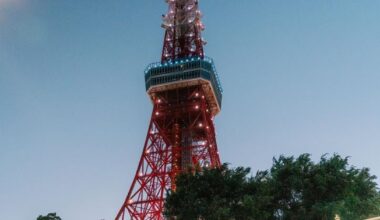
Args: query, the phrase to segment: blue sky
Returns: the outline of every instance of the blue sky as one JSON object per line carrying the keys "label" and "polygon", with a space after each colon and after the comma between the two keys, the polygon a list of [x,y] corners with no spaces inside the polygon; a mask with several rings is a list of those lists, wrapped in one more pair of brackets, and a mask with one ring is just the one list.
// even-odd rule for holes
{"label": "blue sky", "polygon": [[[135,171],[147,130],[151,106],[144,89],[143,70],[147,64],[159,60],[162,46],[163,31],[160,27],[160,16],[167,10],[164,1],[158,0],[55,0],[0,0],[0,219],[15,220],[34,219],[40,214],[55,211],[64,219],[108,220],[113,218],[124,200]],[[316,1],[300,0],[279,1],[265,0],[202,0],[201,5],[207,30],[203,34],[207,41],[206,54],[214,58],[224,89],[223,111],[216,119],[218,140],[222,161],[237,166],[250,166],[253,170],[270,168],[272,156],[311,153],[316,161],[324,153],[338,153],[344,156],[351,156],[350,162],[358,167],[370,167],[373,174],[380,176],[380,59],[380,0],[320,0]]]}

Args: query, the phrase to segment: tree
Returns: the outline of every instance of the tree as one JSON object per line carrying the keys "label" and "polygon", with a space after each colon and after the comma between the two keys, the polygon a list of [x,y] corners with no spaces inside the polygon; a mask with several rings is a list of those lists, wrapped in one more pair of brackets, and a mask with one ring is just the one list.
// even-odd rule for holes
{"label": "tree", "polygon": [[348,158],[343,158],[337,154],[329,158],[325,154],[317,164],[312,161],[309,154],[302,154],[298,158],[281,156],[273,159],[273,165],[269,170],[257,172],[254,177],[247,177],[250,168],[243,168],[229,169],[226,164],[216,169],[205,169],[201,172],[180,174],[176,180],[177,187],[175,192],[168,192],[164,214],[168,217],[175,217],[179,220],[202,219],[212,220],[223,219],[241,219],[278,220],[276,219],[293,220],[303,219],[318,220],[333,219],[337,213],[342,219],[352,220],[361,219],[374,215],[380,215],[380,195],[377,190],[375,181],[376,177],[370,174],[368,168],[358,169],[348,164]]}
{"label": "tree", "polygon": [[37,219],[38,220],[62,220],[58,215],[57,217],[56,213],[50,213],[46,216],[44,216],[40,215]]}
{"label": "tree", "polygon": [[273,159],[273,165],[270,171],[270,175],[273,199],[276,208],[284,219],[314,219],[318,220],[333,219],[336,214],[347,220],[363,219],[373,214],[379,214],[380,205],[379,194],[376,187],[375,176],[369,175],[369,168],[359,169],[348,165],[348,158],[343,158],[337,154],[327,159],[326,155],[322,156],[320,162],[316,164],[312,162],[309,154],[303,154],[296,159],[293,157],[286,157],[282,156],[278,159]]}
{"label": "tree", "polygon": [[[248,212],[253,208],[249,197],[244,198],[245,189],[247,188],[248,182],[246,176],[249,172],[249,168],[228,169],[227,165],[224,165],[217,169],[206,169],[202,172],[197,172],[193,174],[189,173],[180,175],[176,181],[177,187],[175,192],[169,194],[166,201],[166,216],[175,216],[179,219],[190,220],[197,219],[201,217],[204,219],[231,219],[233,216],[244,218],[241,214]],[[242,213],[241,210],[245,211]]]}

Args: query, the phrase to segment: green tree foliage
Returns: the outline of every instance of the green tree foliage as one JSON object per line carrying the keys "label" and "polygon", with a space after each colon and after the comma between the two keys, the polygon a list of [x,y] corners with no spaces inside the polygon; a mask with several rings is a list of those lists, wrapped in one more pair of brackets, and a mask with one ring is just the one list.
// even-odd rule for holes
{"label": "green tree foliage", "polygon": [[55,214],[57,213],[50,213],[46,216],[44,216],[40,215],[37,219],[38,220],[61,220],[61,219],[60,217]]}
{"label": "green tree foliage", "polygon": [[370,175],[368,168],[358,169],[348,164],[348,159],[337,155],[330,157],[322,156],[318,164],[312,161],[309,154],[302,154],[298,158],[281,156],[273,159],[272,168],[266,171],[259,171],[254,177],[247,177],[250,171],[248,168],[229,169],[227,165],[214,169],[206,169],[200,172],[182,174],[177,179],[177,188],[175,192],[169,192],[166,201],[164,214],[168,217],[175,217],[179,220],[192,220],[196,219],[219,220],[231,219],[248,220],[331,220],[338,214],[344,220],[357,220],[380,214],[380,195],[376,187],[375,176]]}

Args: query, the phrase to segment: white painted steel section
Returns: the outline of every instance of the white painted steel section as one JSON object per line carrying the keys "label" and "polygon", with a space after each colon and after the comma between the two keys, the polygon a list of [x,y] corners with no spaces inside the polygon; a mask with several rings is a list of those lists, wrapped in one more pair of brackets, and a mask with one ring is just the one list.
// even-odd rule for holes
{"label": "white painted steel section", "polygon": [[152,102],[155,98],[157,92],[158,92],[175,89],[198,85],[202,85],[203,90],[205,93],[205,97],[209,104],[211,109],[212,115],[216,115],[221,111],[221,107],[220,107],[216,97],[215,92],[212,85],[210,81],[202,79],[203,78],[196,78],[194,79],[184,80],[173,82],[161,84],[155,86],[151,86],[148,90],[147,93],[149,96]]}

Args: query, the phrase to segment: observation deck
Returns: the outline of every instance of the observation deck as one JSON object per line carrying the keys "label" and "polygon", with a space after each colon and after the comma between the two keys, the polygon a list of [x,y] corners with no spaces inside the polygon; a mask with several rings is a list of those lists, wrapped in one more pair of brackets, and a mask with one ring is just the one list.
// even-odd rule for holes
{"label": "observation deck", "polygon": [[222,99],[222,88],[212,59],[207,57],[202,58],[200,57],[190,57],[162,63],[160,62],[149,64],[145,71],[145,76],[146,90],[152,101],[153,101],[157,92],[198,85],[201,85],[208,103],[209,103],[212,114],[215,115],[219,113],[221,109]]}

